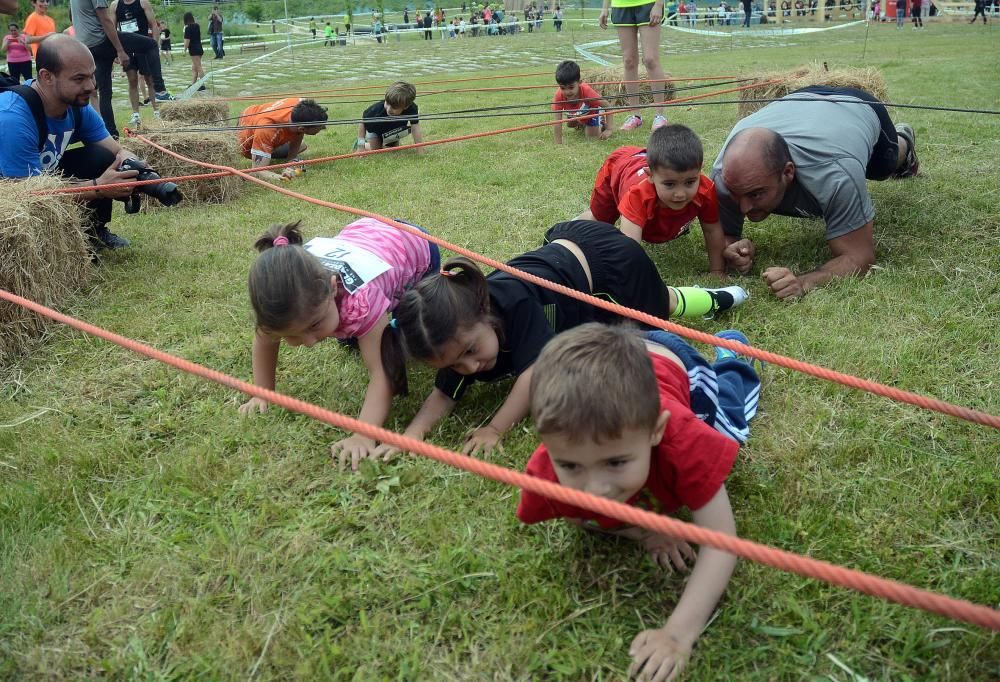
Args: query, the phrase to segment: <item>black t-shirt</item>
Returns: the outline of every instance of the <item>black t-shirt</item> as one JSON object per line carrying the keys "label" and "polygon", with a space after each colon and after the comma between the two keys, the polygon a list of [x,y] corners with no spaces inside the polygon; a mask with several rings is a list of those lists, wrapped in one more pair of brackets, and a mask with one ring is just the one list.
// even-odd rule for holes
{"label": "black t-shirt", "polygon": [[148,20],[139,0],[130,4],[126,4],[124,0],[120,0],[117,5],[116,10],[116,25],[119,32],[126,33],[136,33],[146,36],[150,34]]}
{"label": "black t-shirt", "polygon": [[201,42],[200,25],[196,23],[185,25],[184,32],[184,38],[189,40],[189,54],[196,56],[204,54],[204,51]]}
{"label": "black t-shirt", "polygon": [[[492,382],[511,376],[518,376],[534,363],[545,344],[557,333],[595,319],[596,308],[586,303],[567,297],[500,271],[495,271],[487,277],[492,314],[500,319],[500,349],[494,369],[471,375],[462,375],[450,369],[442,369],[436,375],[435,386],[451,398],[459,400],[470,384],[476,381]],[[550,244],[513,259],[508,264],[524,271],[580,291],[589,292],[587,276],[575,255],[560,244]]]}
{"label": "black t-shirt", "polygon": [[419,124],[417,104],[414,102],[397,117],[390,121],[369,120],[389,117],[383,100],[368,107],[363,114],[366,132],[375,133],[383,137],[392,137],[408,129],[410,125]]}

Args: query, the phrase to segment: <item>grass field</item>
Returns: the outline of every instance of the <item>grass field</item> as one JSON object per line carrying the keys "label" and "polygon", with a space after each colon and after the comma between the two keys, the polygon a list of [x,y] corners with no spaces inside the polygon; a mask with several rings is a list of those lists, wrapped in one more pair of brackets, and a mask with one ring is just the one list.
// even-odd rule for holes
{"label": "grass field", "polygon": [[[657,572],[637,546],[585,535],[556,523],[526,528],[513,517],[518,492],[419,458],[404,458],[350,475],[332,466],[328,447],[341,433],[278,408],[254,419],[237,417],[241,396],[59,327],[32,354],[0,374],[0,677],[10,679],[105,677],[120,679],[621,679],[629,665],[627,646],[638,631],[662,623],[679,596],[684,580]],[[866,279],[838,282],[789,305],[772,299],[757,275],[772,263],[810,270],[827,257],[821,224],[774,218],[749,230],[760,250],[754,276],[741,280],[754,296],[742,309],[698,329],[740,328],[760,347],[959,404],[1000,414],[1000,294],[996,263],[1000,248],[1000,118],[952,112],[894,110],[917,130],[923,177],[873,184],[879,266]],[[761,410],[728,484],[741,536],[994,607],[1000,603],[1000,438],[996,432],[771,366],[765,371]],[[688,668],[687,679],[980,680],[1000,678],[1000,640],[985,631],[742,561]],[[96,280],[63,311],[223,372],[249,378],[252,327],[245,282],[255,236],[272,222],[304,219],[309,235],[330,235],[352,218],[255,188],[227,206],[182,205],[113,221],[133,248],[102,256]],[[500,259],[534,248],[546,227],[583,209],[599,162],[618,144],[643,144],[649,127],[600,144],[571,135],[557,148],[548,128],[434,147],[424,155],[389,154],[313,167],[293,184],[298,191],[416,222],[447,239]],[[863,63],[881,68],[894,102],[1000,109],[1000,53],[994,28],[947,23],[916,32],[876,26],[805,36],[722,39],[665,33],[665,65],[674,76],[749,73],[826,60],[831,67]],[[578,44],[609,36],[592,28],[495,40],[391,43],[382,49],[302,50],[231,71],[238,79],[217,84],[219,94],[317,89],[395,80],[549,71]],[[333,343],[282,351],[278,390],[354,416],[361,404],[366,371],[358,355]],[[475,388],[431,439],[452,449],[499,406],[508,384]],[[648,250],[669,283],[709,282],[703,245],[698,234]],[[737,117],[735,104],[669,111],[702,135],[709,164]],[[422,113],[549,99],[551,91],[447,94],[418,98]],[[428,367],[411,369],[411,396],[397,402],[387,427],[402,431],[433,383]],[[498,128],[538,117],[425,121],[430,139]],[[521,469],[537,440],[527,422],[508,433],[499,463]],[[340,126],[311,139],[310,156],[347,151],[356,136],[354,126]],[[365,104],[330,104],[330,118],[354,118]],[[176,58],[167,82],[178,91],[187,62]]]}

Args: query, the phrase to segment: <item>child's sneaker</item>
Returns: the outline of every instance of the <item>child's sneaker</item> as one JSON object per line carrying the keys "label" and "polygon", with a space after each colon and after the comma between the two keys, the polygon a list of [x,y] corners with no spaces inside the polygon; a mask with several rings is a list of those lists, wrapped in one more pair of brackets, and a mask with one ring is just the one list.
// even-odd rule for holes
{"label": "child's sneaker", "polygon": [[[766,363],[760,360],[743,355],[729,349],[716,346],[715,352],[715,362],[733,359],[740,360],[751,365],[759,376]],[[749,342],[746,336],[738,330],[729,329],[718,332],[715,336],[719,338],[749,345]]]}
{"label": "child's sneaker", "polygon": [[894,172],[892,177],[899,178],[905,178],[915,176],[919,173],[919,162],[915,152],[915,133],[913,129],[909,124],[904,123],[900,123],[895,126],[897,134],[907,142],[907,152],[905,160],[904,167]]}
{"label": "child's sneaker", "polygon": [[749,299],[750,295],[746,290],[739,286],[734,286],[715,288],[709,288],[697,286],[695,287],[708,292],[712,295],[713,303],[713,308],[709,314],[705,316],[705,319],[714,319],[715,315],[718,313],[727,311],[742,304]]}
{"label": "child's sneaker", "polygon": [[652,131],[656,131],[660,128],[668,125],[668,121],[666,117],[661,114],[657,114],[654,119],[651,128]]}
{"label": "child's sneaker", "polygon": [[642,120],[640,116],[634,114],[629,116],[619,129],[622,131],[631,131],[642,126]]}
{"label": "child's sneaker", "polygon": [[141,125],[141,117],[139,112],[133,112],[129,120],[128,125],[132,126],[136,126],[136,127]]}

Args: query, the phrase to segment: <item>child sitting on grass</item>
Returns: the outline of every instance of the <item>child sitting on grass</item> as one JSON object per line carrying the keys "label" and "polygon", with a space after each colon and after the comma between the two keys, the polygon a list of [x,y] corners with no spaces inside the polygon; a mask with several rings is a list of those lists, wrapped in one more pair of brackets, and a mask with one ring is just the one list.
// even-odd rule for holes
{"label": "child sitting on grass", "polygon": [[[584,119],[567,121],[567,125],[574,129],[582,128],[588,138],[599,137],[606,140],[611,136],[611,124],[612,118],[611,105],[595,90],[589,85],[581,81],[581,74],[579,66],[576,62],[569,60],[563,62],[556,68],[555,77],[558,87],[551,105],[557,121],[562,121],[565,111],[571,119],[595,110],[597,115]],[[562,144],[562,122],[553,127],[555,143]]]}
{"label": "child sitting on grass", "polygon": [[[587,324],[554,337],[546,346],[535,363],[530,390],[531,415],[542,441],[527,465],[527,474],[612,500],[666,514],[688,506],[695,524],[735,536],[736,528],[725,485],[740,446],[749,436],[748,422],[756,412],[761,382],[751,363],[727,349],[716,349],[716,362],[710,366],[697,351],[677,336],[660,330],[642,335],[626,328]],[[723,593],[737,561],[735,556],[710,547],[701,547],[697,556],[687,543],[522,490],[517,516],[529,524],[560,517],[581,526],[641,541],[656,564],[668,571],[684,571],[692,561],[693,569],[677,605],[662,628],[645,630],[635,637],[629,650],[633,663],[629,674],[643,680],[672,680],[683,667],[694,644]],[[743,334],[730,329],[716,336],[747,343]]]}
{"label": "child sitting on grass", "polygon": [[[464,453],[488,452],[498,445],[504,433],[528,414],[528,388],[534,363],[545,343],[557,333],[590,321],[621,321],[618,316],[498,270],[486,277],[474,263],[461,257],[446,262],[442,272],[423,279],[404,294],[394,312],[395,326],[383,336],[383,364],[398,394],[406,391],[405,361],[412,357],[439,369],[434,388],[404,433],[411,438],[422,439],[440,419],[448,415],[468,388],[475,381],[493,382],[514,376],[512,390],[489,424],[474,431],[464,443]],[[572,221],[557,224],[546,233],[542,247],[508,261],[510,265],[549,281],[660,317],[698,318],[739,305],[747,299],[747,293],[739,287],[712,289],[666,287],[644,249],[611,225],[590,221]],[[385,445],[387,458],[395,448]]]}
{"label": "child sitting on grass", "polygon": [[[401,139],[412,133],[414,143],[422,143],[422,134],[419,124],[418,107],[415,102],[416,88],[407,82],[400,81],[390,85],[386,92],[384,100],[374,103],[362,113],[363,122],[359,124],[356,149],[376,150],[385,147],[394,147],[399,145]],[[415,151],[422,152],[421,147]]]}
{"label": "child sitting on grass", "polygon": [[697,217],[702,227],[711,273],[725,275],[725,262],[723,257],[726,241],[721,225],[717,198],[714,184],[701,170],[703,163],[703,147],[697,135],[687,127],[675,124],[662,127],[652,133],[646,149],[632,146],[623,146],[612,152],[599,170],[590,201],[590,208],[577,218],[607,222],[613,224],[621,217],[620,230],[634,240],[655,243],[670,241],[687,233],[693,220]]}
{"label": "child sitting on grass", "polygon": [[[257,324],[252,353],[253,380],[256,385],[274,390],[278,351],[283,340],[290,345],[310,347],[326,338],[355,339],[370,376],[359,420],[381,427],[389,413],[393,394],[381,361],[382,336],[390,324],[389,315],[403,291],[424,276],[440,270],[440,255],[437,245],[371,218],[362,218],[346,226],[335,238],[316,238],[304,244],[298,222],[272,226],[254,245],[260,253],[249,274],[249,293]],[[332,452],[343,463],[350,456],[355,469],[360,459],[373,455],[376,443],[360,435],[352,435],[332,445]],[[240,413],[264,412],[269,404],[255,396],[240,407]]]}

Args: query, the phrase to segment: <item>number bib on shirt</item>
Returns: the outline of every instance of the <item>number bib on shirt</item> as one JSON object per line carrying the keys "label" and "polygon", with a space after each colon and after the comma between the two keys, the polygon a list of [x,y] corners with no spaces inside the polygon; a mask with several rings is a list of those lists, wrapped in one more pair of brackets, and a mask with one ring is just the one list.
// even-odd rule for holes
{"label": "number bib on shirt", "polygon": [[119,23],[118,28],[119,32],[126,33],[134,33],[138,32],[138,23],[136,19],[131,19]]}
{"label": "number bib on shirt", "polygon": [[352,294],[373,279],[391,269],[390,265],[373,253],[349,242],[334,238],[316,237],[304,244],[304,248],[319,259],[325,268],[338,274],[346,291]]}
{"label": "number bib on shirt", "polygon": [[410,130],[409,127],[398,128],[382,135],[382,142],[385,144],[396,142],[410,134]]}

